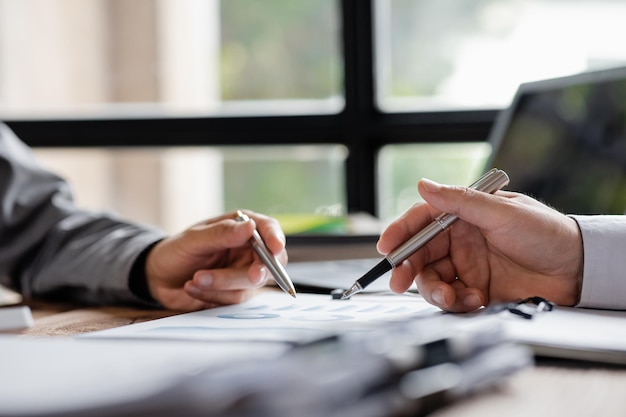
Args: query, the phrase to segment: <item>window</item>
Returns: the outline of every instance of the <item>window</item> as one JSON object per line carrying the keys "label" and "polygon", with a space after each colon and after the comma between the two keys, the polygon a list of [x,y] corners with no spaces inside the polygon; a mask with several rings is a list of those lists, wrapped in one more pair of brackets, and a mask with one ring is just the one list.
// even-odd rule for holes
{"label": "window", "polygon": [[[181,225],[240,206],[276,215],[367,212],[388,221],[419,198],[414,185],[423,176],[451,183],[468,184],[489,152],[484,143],[496,114],[508,101],[519,82],[625,63],[626,56],[617,42],[624,38],[621,21],[626,12],[622,1],[601,0],[221,0],[0,0],[0,116],[51,165],[63,170],[72,164],[56,162],[73,152],[91,158],[107,177],[98,179],[109,199],[96,198],[96,204],[163,225]],[[155,191],[133,208],[125,206],[131,196],[148,193],[147,181]],[[185,202],[170,210],[168,205],[177,198]],[[462,159],[464,169],[447,168]],[[178,213],[172,221],[166,212]]]}
{"label": "window", "polygon": [[421,178],[428,178],[443,183],[451,184],[470,185],[483,173],[484,166],[491,150],[489,145],[485,142],[461,143],[442,143],[389,145],[382,148],[378,155],[377,164],[379,174],[377,178],[378,202],[377,213],[383,223],[387,223],[396,217],[417,202],[423,201],[417,191],[417,181]]}
{"label": "window", "polygon": [[59,148],[36,147],[35,152],[43,164],[71,181],[78,205],[95,210],[110,209],[123,214],[128,218],[157,225],[169,232],[177,232],[194,222],[240,208],[250,208],[261,213],[271,213],[281,221],[286,232],[300,232],[319,227],[322,223],[327,225],[326,231],[345,232],[345,225],[337,220],[346,212],[345,169],[346,149],[340,145],[291,145],[287,146],[187,147]]}
{"label": "window", "polygon": [[[0,0],[0,110],[4,119],[34,119],[116,118],[225,117],[252,115],[337,114],[343,107],[340,49],[339,4],[336,0],[263,1],[165,0]],[[243,207],[276,215],[307,213],[346,214],[345,170],[346,148],[339,144],[315,144],[244,147],[211,146],[177,147],[177,135],[172,132],[165,147],[78,149],[52,149],[39,145],[36,150],[47,165],[71,180],[80,203],[91,208],[110,208],[132,218],[155,223],[171,232],[200,218]],[[85,161],[98,170],[85,177]],[[92,146],[89,135],[78,145]],[[255,142],[255,131],[248,131],[250,144]],[[114,144],[106,136],[102,144]]]}
{"label": "window", "polygon": [[[626,37],[626,29],[622,23],[626,13],[626,3],[612,0],[466,0],[445,1],[435,0],[375,0],[375,27],[376,106],[385,113],[432,114],[463,109],[467,110],[496,109],[507,106],[520,83],[586,71],[626,65],[626,53],[618,41]],[[454,144],[455,135],[449,135],[444,144],[390,144],[383,147],[377,158],[378,174],[377,214],[386,223],[420,200],[415,185],[419,178],[428,177],[438,181],[469,185],[480,173],[490,150],[484,143]]]}
{"label": "window", "polygon": [[498,108],[508,105],[518,85],[522,82],[561,76],[588,70],[602,69],[626,64],[626,52],[618,43],[626,37],[626,29],[622,23],[626,13],[626,3],[614,0],[376,0],[377,51],[378,103],[385,111],[426,111],[465,108]]}
{"label": "window", "polygon": [[252,114],[319,113],[338,112],[342,106],[338,5],[335,0],[268,0],[261,3],[248,0],[133,0],[0,0],[0,109],[4,116],[19,117],[48,116],[63,117],[115,115],[121,117],[183,115],[194,116],[235,112]]}

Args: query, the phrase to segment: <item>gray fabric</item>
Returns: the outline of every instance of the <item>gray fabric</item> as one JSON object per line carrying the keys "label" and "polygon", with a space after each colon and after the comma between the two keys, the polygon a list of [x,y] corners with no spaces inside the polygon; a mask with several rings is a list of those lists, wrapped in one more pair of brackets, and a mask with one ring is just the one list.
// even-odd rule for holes
{"label": "gray fabric", "polygon": [[70,189],[65,181],[40,166],[29,149],[5,124],[0,125],[0,283],[17,290],[26,296],[46,296],[62,291],[67,296],[78,301],[90,303],[135,302],[141,301],[130,292],[128,285],[129,273],[136,258],[146,246],[165,236],[161,231],[123,221],[110,214],[85,211],[74,206]]}

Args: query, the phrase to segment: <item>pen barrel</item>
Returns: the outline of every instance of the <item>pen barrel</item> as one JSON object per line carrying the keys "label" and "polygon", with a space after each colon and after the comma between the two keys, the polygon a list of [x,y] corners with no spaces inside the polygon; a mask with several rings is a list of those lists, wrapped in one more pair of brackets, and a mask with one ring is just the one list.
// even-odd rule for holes
{"label": "pen barrel", "polygon": [[[443,213],[427,226],[399,247],[389,254],[386,258],[393,268],[397,266],[439,234],[449,228],[458,218],[457,216],[449,213]],[[500,189],[509,183],[509,177],[505,172],[496,168],[493,168],[468,187],[482,192],[493,193]]]}
{"label": "pen barrel", "polygon": [[387,256],[387,259],[392,266],[394,268],[400,264],[410,256],[426,244],[440,233],[452,225],[458,218],[456,215],[445,213],[436,218],[436,219],[423,229]]}
{"label": "pen barrel", "polygon": [[509,183],[509,178],[507,174],[503,171],[496,168],[493,168],[485,174],[475,182],[468,187],[474,189],[484,192],[489,193],[493,193],[497,191]]}
{"label": "pen barrel", "polygon": [[280,288],[287,293],[294,293],[294,288],[289,279],[285,269],[269,251],[264,244],[258,231],[254,230],[251,238],[250,243],[254,250],[267,268]]}

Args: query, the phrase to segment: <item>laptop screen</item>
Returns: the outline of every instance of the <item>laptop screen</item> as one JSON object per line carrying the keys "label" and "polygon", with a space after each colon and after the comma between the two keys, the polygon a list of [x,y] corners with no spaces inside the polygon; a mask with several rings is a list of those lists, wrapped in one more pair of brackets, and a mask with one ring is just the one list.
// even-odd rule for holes
{"label": "laptop screen", "polygon": [[563,212],[570,214],[623,214],[626,210],[626,68],[618,68],[523,84],[519,88],[510,107],[500,113],[491,132],[489,140],[493,149],[487,168],[496,167],[508,172],[511,180],[507,189],[528,194]]}

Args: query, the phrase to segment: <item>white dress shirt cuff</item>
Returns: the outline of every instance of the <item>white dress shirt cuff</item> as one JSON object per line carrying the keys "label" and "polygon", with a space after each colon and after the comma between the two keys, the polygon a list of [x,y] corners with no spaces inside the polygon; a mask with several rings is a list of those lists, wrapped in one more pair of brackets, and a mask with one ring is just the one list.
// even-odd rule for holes
{"label": "white dress shirt cuff", "polygon": [[583,281],[581,295],[578,307],[583,307],[607,309],[626,309],[626,215],[599,215],[587,216],[571,215],[577,222],[582,234],[584,253],[584,260]]}

